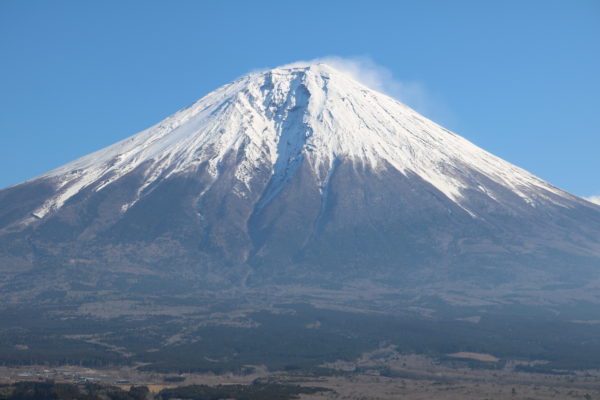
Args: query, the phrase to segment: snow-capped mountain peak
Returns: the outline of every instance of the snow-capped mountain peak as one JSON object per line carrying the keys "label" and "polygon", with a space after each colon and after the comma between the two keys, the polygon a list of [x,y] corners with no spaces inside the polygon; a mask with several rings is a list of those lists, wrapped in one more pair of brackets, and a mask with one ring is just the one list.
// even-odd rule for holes
{"label": "snow-capped mountain peak", "polygon": [[143,166],[145,178],[136,199],[122,205],[123,212],[132,206],[154,182],[177,174],[192,173],[201,165],[207,163],[213,177],[217,178],[219,166],[228,154],[239,154],[235,174],[240,184],[233,189],[240,195],[252,190],[253,171],[264,166],[271,169],[273,176],[262,200],[263,204],[275,196],[294,174],[305,159],[318,176],[320,186],[325,187],[336,160],[345,159],[375,171],[393,168],[405,174],[415,174],[432,185],[455,203],[462,204],[464,189],[469,188],[479,190],[494,199],[497,187],[488,185],[490,181],[512,191],[534,207],[538,201],[549,201],[559,204],[567,194],[524,171],[484,151],[463,138],[450,132],[394,99],[366,87],[345,74],[326,64],[308,64],[283,67],[249,74],[216,90],[150,128],[120,142],[58,168],[43,176],[56,182],[59,188],[57,194],[32,213],[39,219],[58,209],[73,196],[86,187],[101,191],[125,175]]}

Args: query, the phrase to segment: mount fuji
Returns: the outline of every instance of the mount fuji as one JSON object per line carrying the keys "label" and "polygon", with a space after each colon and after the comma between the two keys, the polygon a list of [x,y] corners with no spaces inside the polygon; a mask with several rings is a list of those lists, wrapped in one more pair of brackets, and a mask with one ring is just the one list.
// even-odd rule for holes
{"label": "mount fuji", "polygon": [[327,64],[292,65],[249,74],[218,89],[148,129],[31,180],[0,191],[0,292],[17,302],[41,296],[45,290],[62,290],[75,297],[82,285],[99,293],[114,290],[143,293],[153,281],[153,290],[260,290],[286,288],[282,293],[358,290],[364,293],[398,293],[414,296],[435,295],[449,301],[516,299],[523,302],[582,300],[600,302],[600,207],[564,191],[491,154],[424,117],[398,101],[365,86]]}

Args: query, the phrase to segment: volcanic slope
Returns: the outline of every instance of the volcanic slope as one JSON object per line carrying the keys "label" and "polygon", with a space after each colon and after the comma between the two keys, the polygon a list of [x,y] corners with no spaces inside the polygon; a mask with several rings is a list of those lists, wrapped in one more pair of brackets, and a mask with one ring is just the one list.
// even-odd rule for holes
{"label": "volcanic slope", "polygon": [[118,143],[67,164],[37,178],[0,191],[0,267],[5,276],[3,288],[30,287],[37,279],[60,280],[67,290],[72,283],[101,282],[107,287],[121,275],[183,281],[196,287],[257,287],[275,284],[325,288],[366,285],[396,288],[440,287],[461,291],[504,287],[537,289],[568,281],[579,287],[598,287],[600,272],[600,207],[568,193],[491,154],[429,120],[394,99],[366,87],[326,64],[305,64],[252,73],[218,89],[152,127]]}

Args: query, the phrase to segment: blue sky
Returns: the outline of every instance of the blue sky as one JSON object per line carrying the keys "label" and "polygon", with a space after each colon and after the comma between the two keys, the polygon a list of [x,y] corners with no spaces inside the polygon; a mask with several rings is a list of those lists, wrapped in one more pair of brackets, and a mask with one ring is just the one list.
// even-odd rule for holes
{"label": "blue sky", "polygon": [[404,100],[427,116],[498,155],[575,194],[585,196],[600,195],[600,2],[580,0],[550,1],[227,1],[53,1],[1,0],[0,11],[0,188],[18,183],[140,131],[232,79],[252,70],[328,56],[359,59],[363,66],[383,74],[384,81],[405,92]]}

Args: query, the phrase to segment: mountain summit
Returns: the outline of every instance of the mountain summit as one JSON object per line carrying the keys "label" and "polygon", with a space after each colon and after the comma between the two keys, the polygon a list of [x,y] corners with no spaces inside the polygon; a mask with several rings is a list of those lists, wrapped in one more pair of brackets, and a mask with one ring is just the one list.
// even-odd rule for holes
{"label": "mountain summit", "polygon": [[42,270],[54,277],[67,270],[78,271],[64,286],[101,276],[108,282],[119,276],[151,276],[193,282],[198,287],[257,287],[277,284],[326,287],[367,284],[388,287],[451,288],[456,291],[485,287],[539,289],[567,278],[588,286],[600,278],[600,207],[565,192],[489,153],[422,116],[396,100],[372,90],[324,63],[280,68],[249,74],[216,90],[150,128],[113,145],[65,165],[35,179],[0,191],[0,268],[8,272],[12,284]]}
{"label": "mountain summit", "polygon": [[[230,154],[236,154],[237,160],[234,174],[239,182],[235,189],[238,194],[251,191],[253,172],[259,168],[273,169],[268,192],[263,193],[263,203],[279,192],[295,173],[304,160],[309,163],[321,187],[326,187],[335,163],[344,160],[374,171],[393,169],[405,175],[414,174],[429,183],[451,200],[460,205],[463,191],[472,187],[493,198],[497,188],[489,186],[490,181],[510,190],[532,205],[543,201],[563,204],[561,197],[573,198],[530,174],[488,153],[423,117],[394,99],[369,89],[346,75],[325,64],[314,64],[303,67],[280,68],[248,75],[211,93],[189,107],[162,121],[153,127],[114,145],[75,161],[44,175],[59,182],[59,193],[33,213],[40,218],[58,209],[70,198],[86,187],[99,191],[144,164],[146,178],[138,194],[143,197],[144,190],[155,182],[175,175],[196,172],[199,166],[206,163],[211,176],[216,180],[218,168]],[[123,206],[124,210],[137,202],[137,198]]]}

